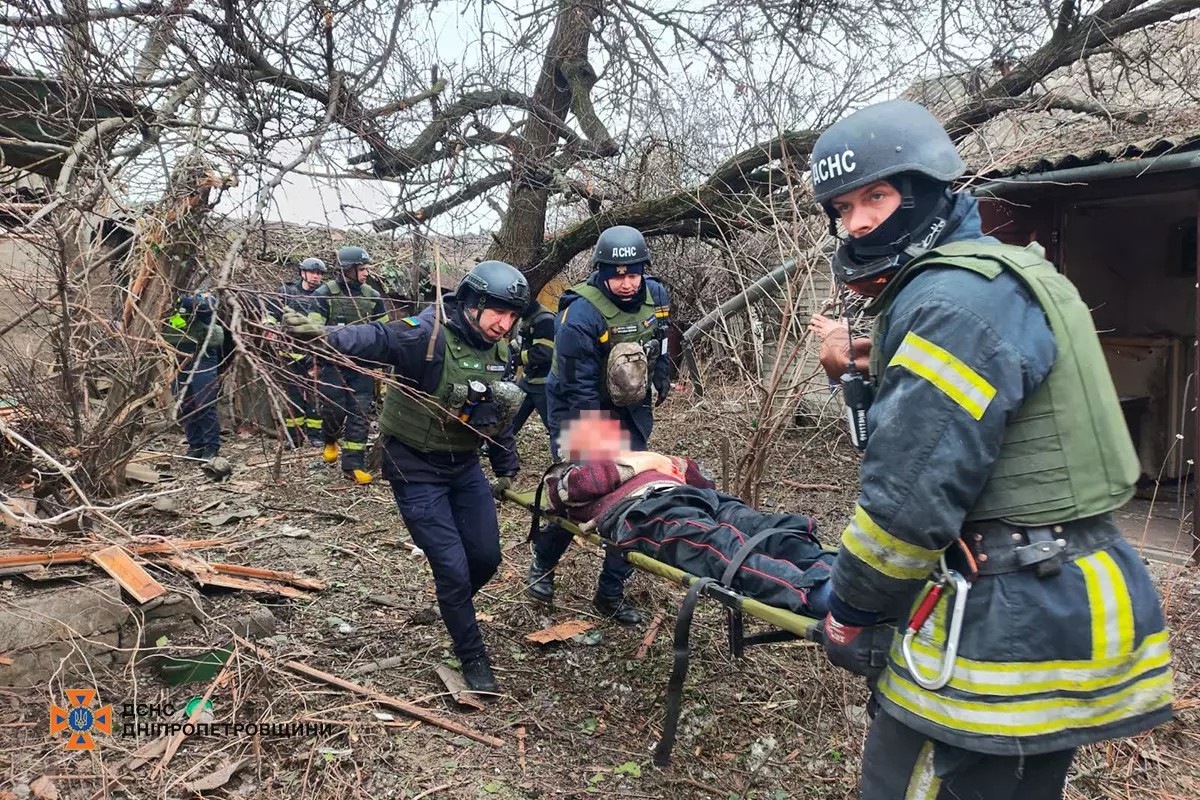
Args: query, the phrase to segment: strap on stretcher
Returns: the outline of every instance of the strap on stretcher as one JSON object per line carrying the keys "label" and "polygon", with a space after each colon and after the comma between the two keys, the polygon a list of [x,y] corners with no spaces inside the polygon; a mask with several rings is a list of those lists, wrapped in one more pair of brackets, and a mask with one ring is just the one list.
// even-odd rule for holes
{"label": "strap on stretcher", "polygon": [[[689,589],[677,616],[674,634],[673,667],[666,694],[666,710],[662,737],[655,751],[654,762],[659,767],[668,765],[677,733],[683,691],[690,660],[690,634],[695,608],[702,595],[725,605],[731,653],[736,657],[743,657],[745,646],[792,640],[800,638],[816,641],[820,630],[820,621],[743,596],[730,585],[742,563],[761,543],[780,529],[769,529],[759,533],[744,544],[728,565],[720,581],[711,577],[698,577],[638,552],[622,550],[598,535],[591,523],[579,524],[535,508],[535,492],[518,493],[510,489],[504,492],[504,499],[522,506],[542,519],[560,526],[577,537],[602,547],[608,552],[618,552],[634,567],[667,579]],[[743,613],[774,626],[779,630],[747,637],[743,633]]]}

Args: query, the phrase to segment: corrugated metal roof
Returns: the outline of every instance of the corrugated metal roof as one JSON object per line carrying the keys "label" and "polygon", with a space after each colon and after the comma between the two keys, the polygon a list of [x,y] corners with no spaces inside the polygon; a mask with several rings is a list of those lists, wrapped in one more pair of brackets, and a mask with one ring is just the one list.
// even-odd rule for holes
{"label": "corrugated metal roof", "polygon": [[988,179],[1010,177],[1022,174],[1047,172],[1120,161],[1155,157],[1177,152],[1185,152],[1200,149],[1200,125],[1168,136],[1161,134],[1134,142],[1117,142],[1099,145],[1091,144],[1084,148],[1025,160],[988,170],[981,176]]}

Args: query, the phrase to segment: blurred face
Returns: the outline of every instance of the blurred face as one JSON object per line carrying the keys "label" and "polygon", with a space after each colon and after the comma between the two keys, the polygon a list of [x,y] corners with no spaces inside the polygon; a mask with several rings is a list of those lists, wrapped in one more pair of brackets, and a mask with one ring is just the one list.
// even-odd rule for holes
{"label": "blurred face", "polygon": [[622,453],[629,451],[631,446],[628,433],[623,429],[617,420],[600,411],[594,410],[584,410],[579,419],[568,421],[560,435],[560,446],[567,456],[568,460],[584,462],[613,460]]}
{"label": "blurred face", "polygon": [[891,216],[901,206],[902,196],[896,188],[886,181],[878,181],[863,187],[839,196],[833,200],[831,204],[834,211],[838,216],[847,234],[853,238],[860,238],[870,233]]}
{"label": "blurred face", "polygon": [[481,334],[491,342],[496,342],[507,336],[519,319],[519,314],[514,310],[499,308],[484,308],[478,312],[476,323]]}
{"label": "blurred face", "polygon": [[314,289],[320,284],[322,277],[322,273],[310,270],[302,270],[300,273],[304,289]]}
{"label": "blurred face", "polygon": [[642,287],[642,275],[637,273],[625,273],[625,274],[606,279],[606,284],[610,292],[616,296],[625,299],[630,299],[634,297]]}

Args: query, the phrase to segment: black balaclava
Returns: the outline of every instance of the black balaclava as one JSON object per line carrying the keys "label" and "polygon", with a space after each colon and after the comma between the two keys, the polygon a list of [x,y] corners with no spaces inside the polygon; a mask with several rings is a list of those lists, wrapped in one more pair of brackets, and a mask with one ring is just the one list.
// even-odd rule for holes
{"label": "black balaclava", "polygon": [[[642,304],[647,290],[645,272],[646,263],[642,263],[627,265],[615,265],[600,263],[597,268],[592,284],[601,290],[601,292],[621,310],[627,312],[637,310]],[[608,287],[607,280],[625,273],[642,274],[642,283],[639,291],[634,294],[630,299],[624,299],[614,294]]]}
{"label": "black balaclava", "polygon": [[949,184],[920,175],[908,175],[886,179],[903,196],[911,197],[913,204],[909,207],[901,206],[874,230],[862,237],[848,239],[846,243],[855,256],[861,253],[869,258],[879,249],[898,243],[907,235],[922,236],[939,207],[949,203]]}

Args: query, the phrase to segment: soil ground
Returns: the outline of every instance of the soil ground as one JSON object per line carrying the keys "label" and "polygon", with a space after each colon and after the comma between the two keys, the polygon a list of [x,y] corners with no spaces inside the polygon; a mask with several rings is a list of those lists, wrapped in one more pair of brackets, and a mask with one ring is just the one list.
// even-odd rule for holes
{"label": "soil ground", "polygon": [[[722,611],[708,603],[699,609],[679,737],[670,768],[653,768],[650,756],[662,730],[664,692],[672,661],[671,628],[683,591],[642,573],[630,581],[630,597],[648,616],[664,615],[661,629],[643,658],[636,657],[650,626],[626,630],[597,619],[590,606],[599,560],[593,548],[574,545],[563,562],[553,609],[527,599],[522,580],[528,563],[527,514],[509,505],[500,510],[505,563],[476,602],[503,692],[481,711],[463,711],[451,701],[433,671],[440,663],[453,665],[448,638],[435,612],[427,562],[413,555],[386,483],[352,488],[312,450],[283,456],[281,473],[273,478],[274,456],[257,437],[231,438],[224,450],[236,468],[230,482],[212,485],[193,466],[177,466],[176,496],[174,514],[133,506],[118,518],[135,532],[179,538],[228,537],[236,544],[203,552],[205,558],[292,571],[323,578],[329,587],[304,601],[284,601],[235,591],[201,598],[209,617],[199,632],[162,646],[176,655],[226,644],[264,604],[279,621],[273,636],[259,640],[270,660],[238,647],[228,681],[211,694],[215,722],[328,721],[331,732],[316,736],[188,737],[162,773],[153,773],[158,757],[135,769],[126,760],[150,739],[98,734],[96,750],[71,752],[47,732],[47,708],[74,679],[57,676],[35,691],[0,691],[0,797],[40,797],[49,782],[61,797],[440,798],[559,798],[566,797],[821,799],[855,798],[868,696],[862,681],[830,666],[815,646],[797,642],[752,648],[740,662],[729,658]],[[1155,564],[1174,638],[1177,720],[1147,735],[1088,748],[1078,756],[1067,788],[1068,798],[1196,798],[1200,792],[1200,583],[1195,568]],[[760,506],[801,510],[820,519],[825,540],[834,542],[856,498],[856,457],[832,423],[789,430],[775,442],[761,489]],[[652,444],[659,450],[693,455],[719,477],[724,449],[731,474],[751,425],[735,400],[710,397],[702,406],[683,393],[663,408]],[[415,703],[505,742],[497,748],[411,720],[343,691],[281,670],[282,659],[294,659]],[[94,684],[103,703],[183,703],[207,690],[204,684],[169,687],[150,664],[95,671]],[[535,418],[519,441],[526,466],[517,485],[530,486],[547,461],[544,431]],[[595,622],[600,635],[539,647],[525,635],[568,619]],[[200,792],[184,786],[238,761],[243,765],[219,788]],[[19,579],[4,579],[0,603],[35,590]],[[154,575],[176,592],[197,593],[179,574],[160,570]],[[214,527],[211,515],[252,508],[249,518]],[[354,675],[359,666],[390,658],[389,668]]]}

